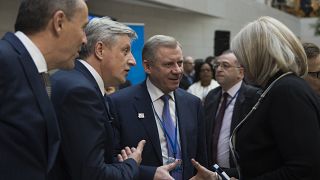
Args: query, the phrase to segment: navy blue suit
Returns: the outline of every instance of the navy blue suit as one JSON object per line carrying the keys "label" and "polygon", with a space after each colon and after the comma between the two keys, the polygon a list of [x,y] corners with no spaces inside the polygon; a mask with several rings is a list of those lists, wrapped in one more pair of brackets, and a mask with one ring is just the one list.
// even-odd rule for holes
{"label": "navy blue suit", "polygon": [[[117,135],[118,145],[122,148],[126,146],[135,146],[141,139],[145,139],[146,143],[142,155],[142,159],[140,171],[140,179],[152,179],[157,167],[163,165],[159,136],[155,118],[154,115],[151,104],[152,103],[145,82],[144,83],[123,89],[110,96],[113,105],[115,117],[115,126],[117,130]],[[191,163],[190,159],[194,158],[205,165],[207,160],[206,156],[205,133],[203,115],[203,111],[200,99],[192,95],[181,89],[177,89],[174,93],[178,118],[181,148],[182,149],[183,173],[183,179],[188,179],[192,177],[195,170]],[[138,117],[138,113],[144,113],[144,118]]]}
{"label": "navy blue suit", "polygon": [[52,101],[54,105],[60,125],[62,138],[61,149],[54,171],[52,179],[85,180],[127,179],[133,179],[138,173],[138,167],[136,162],[130,158],[123,163],[113,164],[113,139],[114,135],[112,127],[112,122],[103,96],[96,81],[87,68],[81,62],[75,61],[75,70],[69,71],[59,71],[54,74],[51,79],[52,85]]}
{"label": "navy blue suit", "polygon": [[17,180],[24,179],[41,180],[46,179],[48,173],[51,169],[55,161],[59,146],[60,140],[60,135],[56,118],[51,102],[46,92],[44,84],[30,55],[21,42],[13,33],[7,33],[0,42],[0,179]]}

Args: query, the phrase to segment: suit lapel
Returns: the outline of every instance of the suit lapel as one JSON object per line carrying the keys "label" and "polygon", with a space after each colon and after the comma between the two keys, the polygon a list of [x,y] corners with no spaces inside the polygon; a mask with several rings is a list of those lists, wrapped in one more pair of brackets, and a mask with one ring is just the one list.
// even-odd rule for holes
{"label": "suit lapel", "polygon": [[182,159],[184,160],[188,159],[186,150],[187,152],[188,143],[187,139],[188,135],[186,131],[188,125],[189,127],[191,122],[192,123],[190,120],[189,112],[191,112],[187,109],[188,105],[187,107],[188,102],[186,100],[180,92],[176,90],[174,93],[175,97],[176,111],[178,116],[177,120],[178,118],[179,131],[181,151],[182,155]]}
{"label": "suit lapel", "polygon": [[137,117],[139,113],[143,113],[144,114],[144,118],[139,118],[139,121],[142,125],[147,133],[155,152],[156,152],[159,162],[163,163],[162,158],[162,154],[160,144],[159,136],[157,127],[156,122],[151,104],[152,102],[145,83],[142,83],[139,88],[141,88],[136,92],[138,92],[134,98],[134,108],[135,106]]}
{"label": "suit lapel", "polygon": [[[207,148],[207,152],[212,152],[213,129],[214,129],[215,120],[219,104],[222,92],[222,91],[221,87],[217,87],[220,89],[216,91],[212,94],[213,95],[207,96],[206,101],[208,101],[208,103],[206,103],[205,110],[205,114],[206,128],[205,128],[207,132],[206,133],[207,137],[206,138]],[[208,153],[208,161],[211,165],[212,161],[212,153]]]}
{"label": "suit lapel", "polygon": [[48,162],[47,171],[49,172],[53,165],[57,154],[60,143],[60,133],[57,121],[53,107],[45,89],[45,87],[43,83],[36,67],[30,55],[21,42],[16,36],[11,33],[6,35],[4,39],[5,39],[12,44],[12,46],[16,48],[20,55],[19,59],[24,71],[26,79],[31,88],[36,99],[43,116],[46,121],[47,131],[48,145],[47,143],[48,149]]}
{"label": "suit lapel", "polygon": [[211,128],[211,131],[209,132],[212,132],[216,117],[218,109],[218,108],[222,94],[222,90],[220,87],[220,89],[213,97],[208,104],[208,108],[207,113],[211,113],[210,118],[211,118],[209,122],[211,124],[208,124],[209,127],[207,128]]}
{"label": "suit lapel", "polygon": [[230,133],[234,132],[233,131],[233,130],[242,119],[240,116],[242,110],[245,105],[244,105],[246,97],[245,96],[245,85],[246,84],[242,83],[241,87],[240,87],[238,96],[236,100],[234,108],[232,117]]}
{"label": "suit lapel", "polygon": [[114,141],[113,143],[114,137],[114,131],[112,125],[112,118],[110,114],[109,107],[107,103],[107,97],[105,98],[102,94],[100,89],[95,79],[91,73],[80,61],[76,60],[75,63],[75,69],[80,72],[85,76],[95,89],[96,91],[96,93],[99,97],[100,101],[103,105],[105,110],[103,116],[104,116],[106,121],[104,125],[105,125],[106,131],[107,136],[109,136],[105,138],[108,139],[108,143],[105,144],[105,151],[106,149],[105,157],[106,161],[111,163],[112,161],[113,147]]}

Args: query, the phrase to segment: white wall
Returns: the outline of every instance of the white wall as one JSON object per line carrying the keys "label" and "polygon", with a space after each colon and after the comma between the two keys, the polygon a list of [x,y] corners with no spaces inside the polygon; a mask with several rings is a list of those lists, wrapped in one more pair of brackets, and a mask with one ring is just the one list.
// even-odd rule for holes
{"label": "white wall", "polygon": [[311,27],[315,24],[317,20],[317,18],[303,18],[299,20],[301,21],[300,22],[301,30],[300,38],[302,42],[311,42],[317,44],[319,47],[320,45],[320,36],[314,36],[315,30]]}
{"label": "white wall", "polygon": [[[193,56],[196,58],[204,58],[209,55],[213,55],[214,39],[214,30],[226,30],[231,31],[231,38],[247,23],[254,20],[259,17],[266,15],[275,17],[286,24],[297,36],[301,35],[300,19],[260,3],[255,0],[205,0],[201,1],[187,0],[147,0],[150,2],[158,2],[155,4],[166,4],[165,8],[150,7],[132,4],[117,0],[97,0],[88,2],[90,11],[99,15],[109,15],[123,22],[137,22],[145,24],[145,39],[156,34],[164,34],[173,36],[182,42],[184,54]],[[215,13],[207,13],[207,8],[200,12],[199,7],[207,3],[211,5],[210,10]],[[134,2],[139,0],[130,0]],[[220,2],[216,4],[211,2]],[[173,8],[179,8],[178,11]],[[191,7],[195,7],[193,11]]]}
{"label": "white wall", "polygon": [[14,30],[14,24],[16,17],[20,1],[21,0],[8,0],[10,1],[4,0],[0,0],[0,37],[2,37],[5,32]]}
{"label": "white wall", "polygon": [[[313,30],[309,24],[316,21],[314,18],[308,19],[300,19],[280,11],[267,6],[254,0],[142,0],[88,0],[89,11],[99,15],[108,15],[116,18],[122,22],[145,23],[145,39],[157,34],[164,34],[174,36],[182,43],[184,54],[193,56],[196,58],[204,58],[209,55],[213,55],[214,39],[214,30],[226,30],[231,31],[231,38],[247,23],[261,16],[266,15],[275,17],[285,24],[298,36],[304,41],[308,41],[313,42],[320,46],[320,36],[315,38]],[[7,31],[13,31],[14,22],[16,17],[18,7],[20,0],[0,0],[0,37]],[[149,6],[134,4],[135,2],[144,3],[146,2],[154,6]]]}

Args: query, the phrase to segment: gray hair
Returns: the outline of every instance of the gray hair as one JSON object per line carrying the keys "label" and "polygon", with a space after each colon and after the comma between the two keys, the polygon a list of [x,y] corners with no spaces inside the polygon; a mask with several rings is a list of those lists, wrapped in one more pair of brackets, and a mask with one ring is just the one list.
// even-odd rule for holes
{"label": "gray hair", "polygon": [[174,38],[170,36],[162,35],[155,35],[148,39],[143,48],[142,55],[143,60],[147,60],[148,61],[153,62],[156,60],[157,50],[159,47],[176,48],[178,45],[182,50],[181,44]]}
{"label": "gray hair", "polygon": [[108,17],[103,17],[99,18],[93,18],[87,25],[84,31],[87,37],[87,44],[84,44],[80,52],[80,57],[81,59],[85,59],[89,56],[94,53],[94,50],[96,43],[100,41],[110,48],[111,48],[118,39],[119,36],[127,35],[131,40],[133,40],[137,38],[137,36],[136,32],[129,27],[121,23],[112,20]]}
{"label": "gray hair", "polygon": [[255,84],[260,85],[266,84],[269,79],[279,71],[286,72],[292,72],[300,77],[307,73],[307,59],[303,48],[300,42],[297,38],[286,26],[276,19],[269,17],[262,17],[246,25],[234,38],[231,43],[231,48],[241,65],[243,65],[246,71]]}

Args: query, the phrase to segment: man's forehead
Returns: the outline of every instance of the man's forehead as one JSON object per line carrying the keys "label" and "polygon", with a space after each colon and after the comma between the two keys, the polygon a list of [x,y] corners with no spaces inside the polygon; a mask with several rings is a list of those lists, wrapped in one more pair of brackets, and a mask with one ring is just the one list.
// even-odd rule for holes
{"label": "man's forehead", "polygon": [[320,71],[320,55],[316,58],[312,59],[308,61],[308,68],[310,72],[313,72]]}
{"label": "man's forehead", "polygon": [[235,55],[232,53],[225,53],[227,54],[223,54],[218,57],[217,60],[222,60],[231,61],[229,60],[236,61],[237,60]]}

